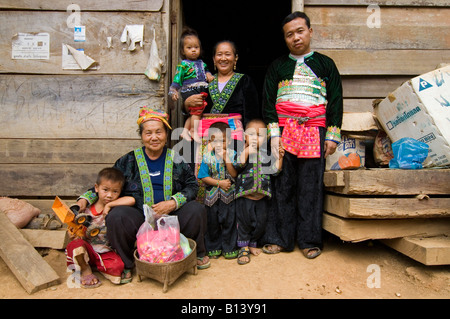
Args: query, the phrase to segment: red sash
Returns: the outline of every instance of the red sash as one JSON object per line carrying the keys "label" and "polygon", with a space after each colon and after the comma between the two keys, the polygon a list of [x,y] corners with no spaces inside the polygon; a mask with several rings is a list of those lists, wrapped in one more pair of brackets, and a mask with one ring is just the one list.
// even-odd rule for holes
{"label": "red sash", "polygon": [[276,108],[279,119],[279,125],[284,127],[281,139],[284,149],[300,158],[320,158],[320,136],[318,127],[326,127],[326,121],[325,116],[326,110],[325,105],[303,105],[291,102],[281,102],[276,105]]}

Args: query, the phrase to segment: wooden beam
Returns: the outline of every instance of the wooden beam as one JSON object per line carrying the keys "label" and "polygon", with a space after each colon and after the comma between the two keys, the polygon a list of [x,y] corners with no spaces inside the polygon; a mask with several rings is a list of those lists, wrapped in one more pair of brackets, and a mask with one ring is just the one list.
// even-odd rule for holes
{"label": "wooden beam", "polygon": [[65,249],[67,244],[69,241],[69,236],[66,230],[57,230],[35,229],[28,229],[24,228],[19,230],[21,233],[28,242],[34,247],[44,248],[59,249]]}
{"label": "wooden beam", "polygon": [[323,217],[323,229],[337,236],[344,241],[355,242],[376,239],[388,239],[404,237],[416,235],[430,236],[446,234],[450,236],[450,218],[432,218],[420,219],[416,218],[406,219],[372,219],[368,220],[360,219],[349,219],[338,217],[324,212]]}
{"label": "wooden beam", "polygon": [[112,166],[112,163],[108,165],[104,164],[74,164],[70,165],[62,164],[24,164],[20,165],[20,170],[15,164],[0,164],[0,170],[2,173],[2,183],[0,183],[0,195],[12,197],[31,196],[35,197],[44,196],[78,196],[82,194],[90,188],[94,186],[98,173],[102,168]]}
{"label": "wooden beam", "polygon": [[136,140],[120,139],[77,139],[73,140],[51,139],[0,139],[0,164],[87,164],[89,163],[110,165],[123,155],[141,146],[142,146],[141,140],[136,136]]}
{"label": "wooden beam", "polygon": [[420,200],[416,198],[399,198],[395,197],[383,198],[361,197],[347,197],[328,194],[325,197],[324,210],[330,213],[341,217],[348,218],[375,219],[384,219],[421,218],[429,218],[450,217],[450,198],[430,198]]}
{"label": "wooden beam", "polygon": [[383,243],[409,257],[426,265],[450,265],[450,236],[440,235],[442,236],[429,237],[415,236],[386,240],[382,240]]}
{"label": "wooden beam", "polygon": [[446,7],[450,6],[450,1],[446,0],[416,0],[418,1],[410,0],[304,0],[306,6],[324,6],[322,5],[331,6],[367,6],[372,4],[382,6],[397,6],[406,7],[410,6],[415,7],[424,7],[428,6],[437,7]]}
{"label": "wooden beam", "polygon": [[[81,12],[90,11],[159,11],[161,8],[164,0],[77,0],[75,3],[79,5]],[[0,9],[16,9],[37,10],[54,11],[52,10],[61,11],[68,11],[67,7],[71,2],[40,0],[4,0],[0,5]]]}
{"label": "wooden beam", "polygon": [[148,80],[145,75],[118,75],[106,76],[86,75],[82,76],[46,75],[0,75],[0,92],[2,108],[2,115],[0,119],[0,137],[5,138],[38,138],[123,139],[134,139],[138,138],[136,122],[140,107],[147,105],[163,106],[164,102],[164,95],[159,83]]}
{"label": "wooden beam", "polygon": [[60,283],[60,278],[57,274],[24,237],[18,229],[12,224],[4,213],[0,213],[0,256],[10,269],[27,292],[31,294],[37,291]]}
{"label": "wooden beam", "polygon": [[343,6],[331,7],[325,6],[305,7],[305,12],[310,16],[313,33],[311,44],[313,48],[319,49],[390,50],[408,49],[429,50],[449,49],[450,35],[447,31],[450,26],[450,21],[448,17],[450,13],[450,7],[443,8],[433,7],[384,7],[379,9],[379,27],[369,27],[368,20],[373,13],[364,6],[347,7]]}
{"label": "wooden beam", "polygon": [[[153,29],[156,29],[156,39],[160,57],[166,66],[167,49],[160,12],[137,12],[133,13],[121,12],[85,12],[81,14],[83,24],[86,28],[86,42],[74,42],[74,29],[67,26],[68,13],[55,11],[7,11],[0,11],[0,53],[2,57],[0,73],[53,74],[143,74],[148,63],[153,35]],[[12,38],[19,32],[24,33],[33,32],[50,33],[50,59],[44,60],[11,59]],[[68,44],[77,49],[84,49],[85,54],[97,61],[99,66],[98,70],[62,70],[62,44]],[[144,25],[144,39],[142,48],[138,45],[134,51],[128,51],[126,43],[121,43],[120,38],[125,27],[131,24]],[[112,37],[112,47],[108,48],[107,37]],[[162,71],[165,73],[165,66]]]}
{"label": "wooden beam", "polygon": [[[425,194],[446,195],[450,194],[450,169],[427,169],[413,170],[391,169],[381,169],[350,170],[340,171],[326,171],[325,176],[324,180],[328,181],[325,185],[328,191],[341,194],[354,195],[412,195]],[[343,175],[339,179],[327,175]],[[338,181],[335,185],[332,184],[334,180]],[[342,187],[342,178],[345,184]]]}

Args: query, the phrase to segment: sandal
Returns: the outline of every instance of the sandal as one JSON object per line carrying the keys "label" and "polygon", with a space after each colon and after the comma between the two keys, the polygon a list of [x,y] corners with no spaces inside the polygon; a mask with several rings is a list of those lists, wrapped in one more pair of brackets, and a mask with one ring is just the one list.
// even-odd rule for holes
{"label": "sandal", "polygon": [[313,248],[308,248],[302,249],[302,252],[305,257],[309,259],[313,259],[320,255],[321,253],[321,249],[317,247],[311,247]]}
{"label": "sandal", "polygon": [[[276,254],[282,252],[284,250],[281,246],[273,244],[267,244],[263,246],[262,251],[267,254]],[[272,247],[274,246],[278,247],[275,249]]]}
{"label": "sandal", "polygon": [[[242,247],[239,252],[237,259],[237,263],[241,265],[242,265],[246,264],[250,262],[250,251],[248,247]],[[246,261],[242,261],[241,258],[243,257],[247,257],[249,259]]]}
{"label": "sandal", "polygon": [[239,251],[240,250],[236,250],[234,251],[223,253],[224,258],[227,259],[234,259],[238,257]]}
{"label": "sandal", "polygon": [[[206,263],[201,264],[197,263],[197,269],[201,270],[209,268],[211,265],[211,263],[209,259],[208,260]],[[203,259],[208,256],[203,256],[205,257],[197,257],[197,260],[203,262],[204,262]]]}
{"label": "sandal", "polygon": [[[129,283],[133,280],[132,279],[131,269],[124,269],[122,274],[122,278],[120,282],[120,284],[124,284]],[[128,274],[130,275],[128,278]]]}
{"label": "sandal", "polygon": [[[87,289],[99,287],[102,283],[99,279],[97,279],[99,278],[92,273],[91,274],[83,276],[80,279],[80,284],[82,288],[87,288]],[[92,281],[96,279],[98,281],[95,283]],[[83,285],[83,281],[85,282]]]}
{"label": "sandal", "polygon": [[221,250],[213,250],[208,252],[208,257],[212,258],[213,259],[217,259],[221,256],[222,252]]}

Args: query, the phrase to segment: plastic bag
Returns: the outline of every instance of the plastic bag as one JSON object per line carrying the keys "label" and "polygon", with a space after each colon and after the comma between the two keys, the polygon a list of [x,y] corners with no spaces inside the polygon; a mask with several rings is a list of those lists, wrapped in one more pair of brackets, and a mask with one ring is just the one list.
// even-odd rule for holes
{"label": "plastic bag", "polygon": [[393,143],[392,144],[392,149],[394,154],[394,158],[389,161],[389,168],[412,169],[422,169],[422,164],[428,155],[429,147],[426,143],[424,143],[412,138],[403,138]]}
{"label": "plastic bag", "polygon": [[137,248],[140,260],[152,263],[164,263],[177,261],[183,259],[185,256],[183,249],[180,243],[180,238],[181,236],[179,227],[178,216],[173,216],[164,215],[156,221],[156,230],[146,220],[141,226],[137,234]]}
{"label": "plastic bag", "polygon": [[156,42],[156,37],[155,28],[153,31],[153,38],[150,51],[150,55],[146,69],[144,73],[147,77],[151,80],[159,81],[161,76],[162,70],[163,62],[159,56],[157,43]]}

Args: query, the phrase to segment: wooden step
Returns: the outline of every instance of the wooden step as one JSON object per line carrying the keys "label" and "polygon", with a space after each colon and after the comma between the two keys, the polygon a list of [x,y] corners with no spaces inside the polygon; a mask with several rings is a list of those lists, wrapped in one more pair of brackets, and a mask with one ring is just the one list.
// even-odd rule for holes
{"label": "wooden step", "polygon": [[398,219],[351,219],[339,217],[325,212],[323,215],[323,228],[327,231],[337,236],[344,241],[357,242],[374,239],[388,239],[404,237],[416,235],[428,236],[432,236],[445,234],[450,235],[450,218],[420,218]]}
{"label": "wooden step", "polygon": [[388,197],[377,198],[371,197],[355,197],[341,196],[333,194],[325,194],[324,210],[330,213],[341,217],[348,218],[380,219],[393,218],[413,218],[450,217],[450,197],[439,197],[435,198],[425,197],[408,197],[410,198]]}
{"label": "wooden step", "polygon": [[324,177],[324,183],[327,191],[341,194],[354,195],[415,195],[419,194],[438,195],[450,195],[450,169],[424,169],[414,170],[392,169],[384,169],[380,168],[378,169],[344,170],[338,171],[326,171]]}
{"label": "wooden step", "polygon": [[413,236],[386,240],[382,240],[383,243],[409,257],[426,265],[450,265],[450,237],[448,236],[443,235],[431,237]]}

